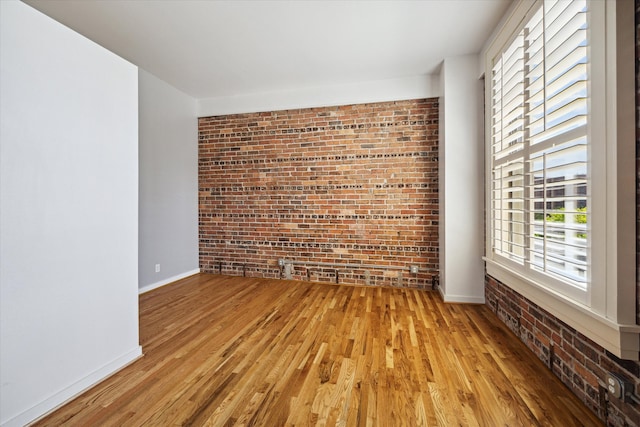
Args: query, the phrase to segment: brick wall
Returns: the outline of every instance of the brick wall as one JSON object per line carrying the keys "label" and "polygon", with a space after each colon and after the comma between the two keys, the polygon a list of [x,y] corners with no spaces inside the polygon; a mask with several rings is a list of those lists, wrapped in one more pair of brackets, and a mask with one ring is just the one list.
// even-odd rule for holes
{"label": "brick wall", "polygon": [[[305,109],[200,118],[199,123],[199,195],[200,269],[205,272],[262,277],[282,277],[284,273],[277,262],[280,257],[310,264],[293,266],[293,279],[361,284],[420,287],[431,286],[431,277],[438,264],[438,99],[427,99],[334,107]],[[423,269],[419,274],[390,269],[319,266],[313,263],[358,264],[407,267],[417,265]]]}
{"label": "brick wall", "polygon": [[635,4],[636,12],[635,16],[636,30],[636,62],[636,113],[636,150],[637,194],[636,200],[637,202],[637,222],[636,226],[637,238],[637,288],[637,323],[640,324],[640,0],[635,0]]}
{"label": "brick wall", "polygon": [[[487,303],[501,320],[576,394],[587,406],[610,426],[640,426],[640,409],[637,405],[627,403],[609,396],[607,401],[603,401],[606,395],[599,384],[604,382],[606,372],[615,372],[635,387],[635,394],[640,396],[640,362],[621,360],[533,303],[491,277],[485,276],[485,291]],[[635,0],[636,12],[636,86],[637,132],[636,137],[637,167],[637,261],[640,268],[640,77],[638,70],[638,58],[640,58],[640,0]],[[637,274],[637,318],[640,325],[640,270]]]}
{"label": "brick wall", "polygon": [[640,426],[640,408],[633,404],[629,404],[610,396],[608,404],[602,403],[599,383],[604,384],[607,372],[615,372],[636,388],[636,395],[640,393],[640,362],[621,360],[535,304],[496,280],[490,276],[485,277],[485,294],[487,303],[500,319],[564,382],[593,412],[613,426]]}

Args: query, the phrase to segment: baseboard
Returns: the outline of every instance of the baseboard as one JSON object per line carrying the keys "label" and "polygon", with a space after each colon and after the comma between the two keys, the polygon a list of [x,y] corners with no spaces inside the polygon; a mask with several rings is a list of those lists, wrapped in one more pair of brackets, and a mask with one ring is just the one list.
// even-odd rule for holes
{"label": "baseboard", "polygon": [[455,303],[478,304],[485,304],[485,296],[477,297],[458,295],[449,295],[445,293],[442,287],[437,287],[440,293],[444,302],[447,303]]}
{"label": "baseboard", "polygon": [[0,427],[21,427],[40,419],[67,403],[87,390],[130,364],[142,356],[142,346],[137,346],[136,348],[112,361],[90,374],[41,402],[26,410],[14,417],[2,423]]}
{"label": "baseboard", "polygon": [[142,294],[158,288],[174,282],[196,274],[200,273],[200,268],[183,273],[179,274],[163,280],[147,285],[143,287],[139,288],[139,294]]}

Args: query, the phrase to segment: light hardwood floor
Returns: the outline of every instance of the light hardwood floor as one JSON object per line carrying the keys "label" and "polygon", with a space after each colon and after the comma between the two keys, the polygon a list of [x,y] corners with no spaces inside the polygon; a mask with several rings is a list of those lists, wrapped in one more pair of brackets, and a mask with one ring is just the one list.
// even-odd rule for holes
{"label": "light hardwood floor", "polygon": [[588,426],[601,424],[485,306],[444,304],[436,292],[409,289],[356,287],[199,274],[140,296],[140,335],[145,356],[36,424],[40,426],[74,425],[99,426],[249,425],[262,426],[415,426],[428,425],[451,426]]}

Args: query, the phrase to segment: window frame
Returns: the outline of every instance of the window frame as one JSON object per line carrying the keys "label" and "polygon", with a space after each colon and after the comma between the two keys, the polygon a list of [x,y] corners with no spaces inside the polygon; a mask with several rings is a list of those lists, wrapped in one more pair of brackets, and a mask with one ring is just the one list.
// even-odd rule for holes
{"label": "window frame", "polygon": [[[510,264],[492,251],[492,228],[491,213],[487,212],[485,252],[486,272],[617,356],[625,359],[640,360],[640,327],[636,322],[636,244],[635,93],[629,86],[635,88],[635,47],[633,2],[597,1],[587,0],[589,12],[589,115],[588,119],[590,207],[590,277],[585,299],[579,301],[564,294]],[[544,0],[519,0],[513,4],[481,53],[485,76],[491,76],[493,61],[516,36]],[[485,181],[487,210],[492,209],[492,141],[491,137],[492,79],[487,77],[485,81]]]}

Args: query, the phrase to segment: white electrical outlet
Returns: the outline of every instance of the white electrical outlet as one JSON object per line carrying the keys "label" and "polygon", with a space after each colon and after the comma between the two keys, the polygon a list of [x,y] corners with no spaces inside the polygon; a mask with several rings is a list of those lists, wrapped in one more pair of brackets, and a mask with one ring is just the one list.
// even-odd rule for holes
{"label": "white electrical outlet", "polygon": [[609,373],[607,375],[607,388],[610,394],[616,398],[621,399],[625,395],[624,388],[624,382],[618,377],[615,374]]}
{"label": "white electrical outlet", "polygon": [[160,272],[160,264],[155,264],[155,271],[156,273]]}

